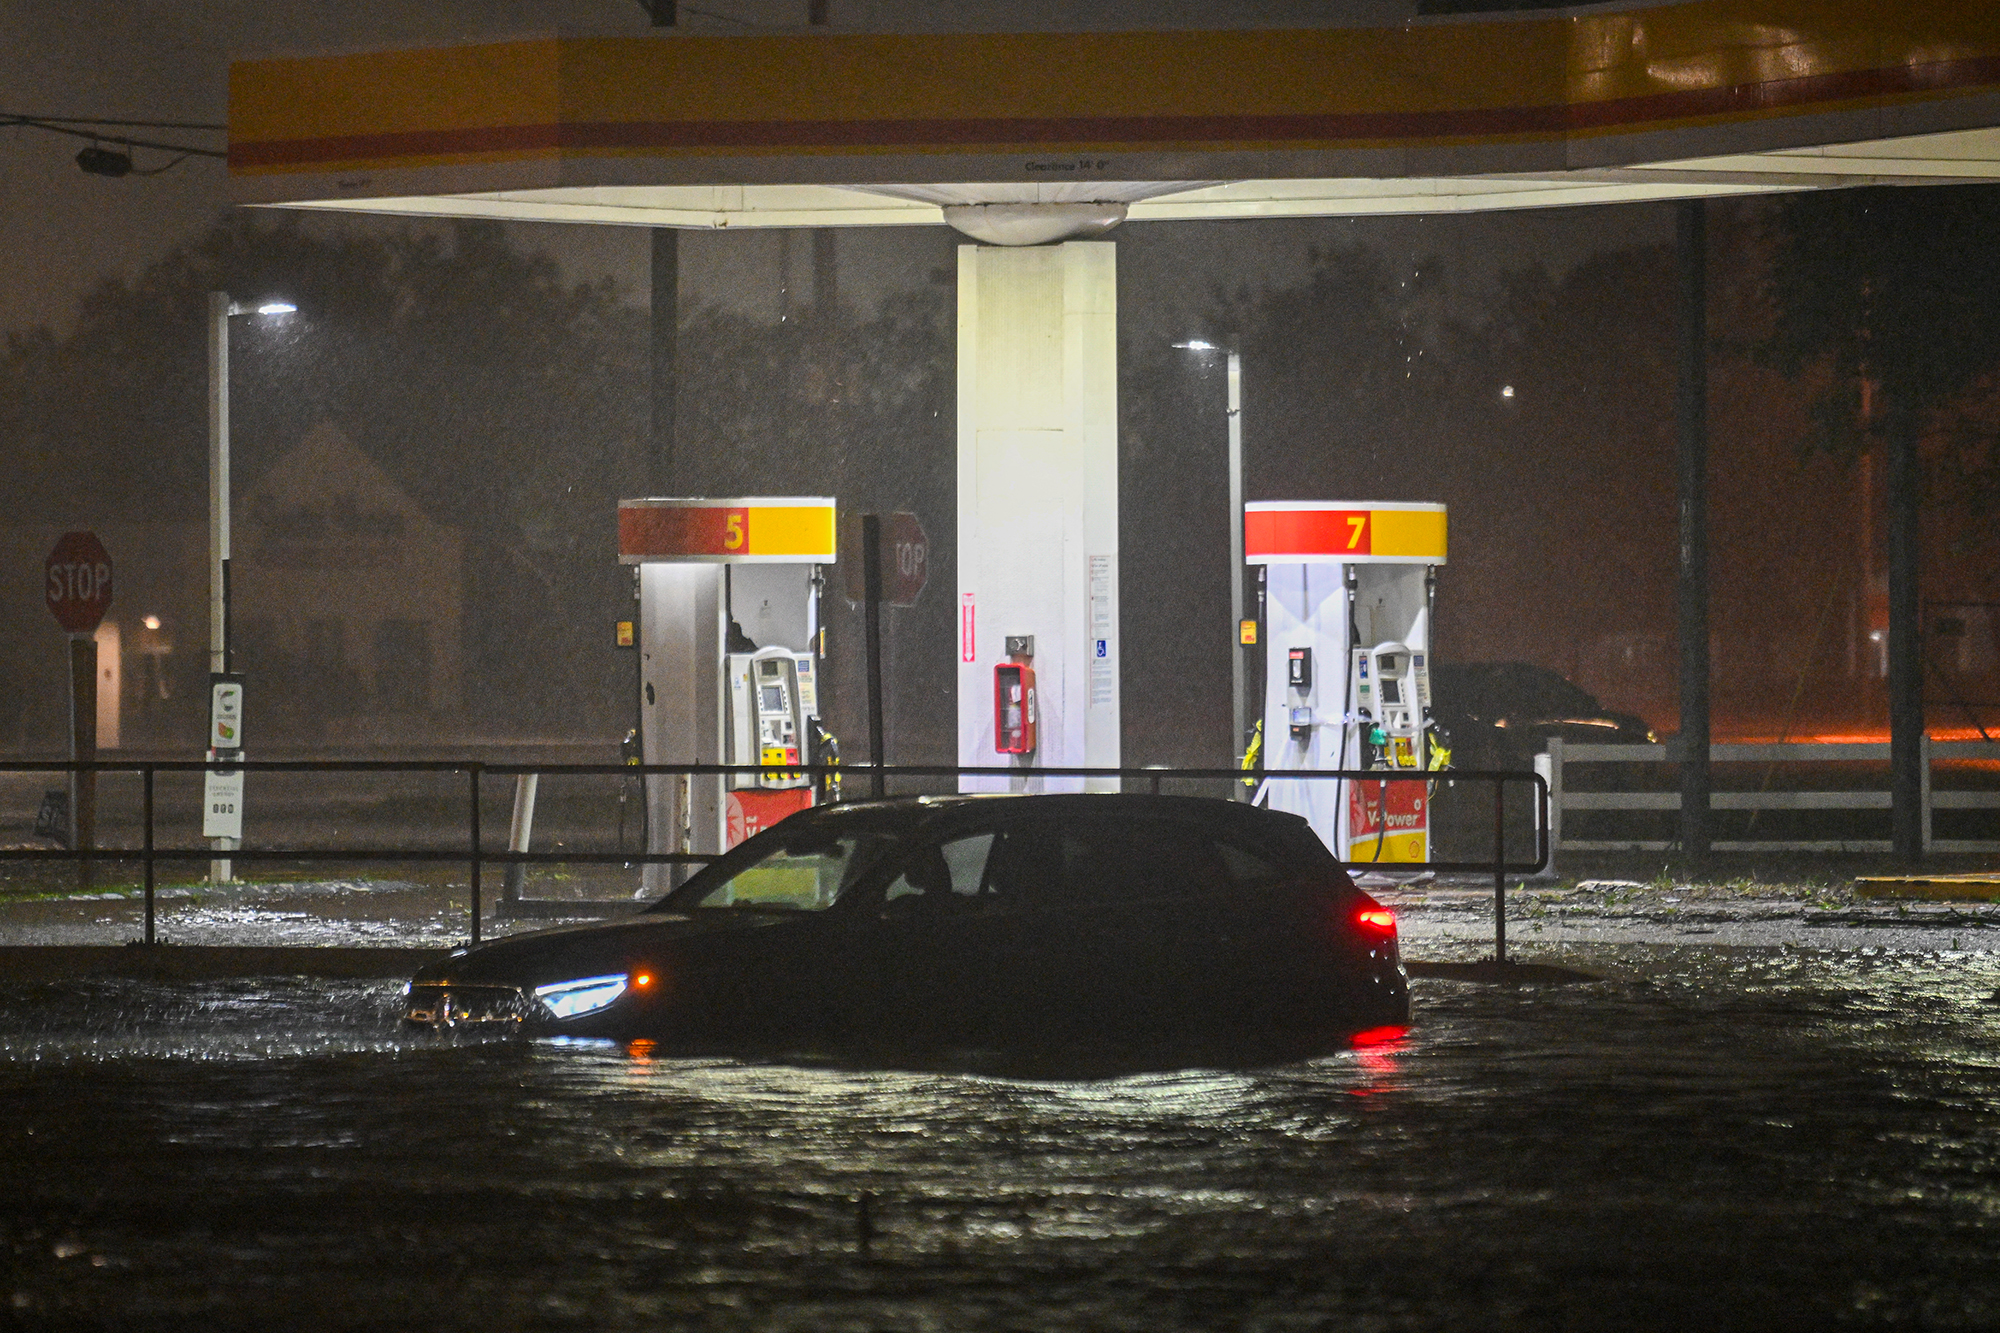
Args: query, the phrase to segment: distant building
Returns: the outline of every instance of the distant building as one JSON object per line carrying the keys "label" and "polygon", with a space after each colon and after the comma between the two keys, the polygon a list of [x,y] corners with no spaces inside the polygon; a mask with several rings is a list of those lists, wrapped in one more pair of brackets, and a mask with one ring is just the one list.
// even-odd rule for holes
{"label": "distant building", "polygon": [[454,723],[462,711],[460,635],[465,593],[464,540],[458,528],[436,523],[336,426],[323,421],[271,467],[236,503],[231,572],[235,665],[254,679],[252,705],[273,732],[290,737],[359,743],[420,741],[420,724]]}

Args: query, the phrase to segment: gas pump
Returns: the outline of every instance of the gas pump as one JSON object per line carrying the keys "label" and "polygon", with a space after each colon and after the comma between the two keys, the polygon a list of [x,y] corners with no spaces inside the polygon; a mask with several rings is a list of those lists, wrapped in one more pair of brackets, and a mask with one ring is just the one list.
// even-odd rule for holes
{"label": "gas pump", "polygon": [[1356,502],[1256,502],[1245,506],[1246,560],[1264,566],[1265,641],[1274,662],[1281,653],[1287,670],[1268,673],[1263,726],[1267,804],[1304,815],[1343,861],[1421,863],[1429,859],[1428,783],[1283,779],[1285,769],[1428,770],[1441,756],[1433,731],[1429,642],[1436,567],[1446,562],[1446,511],[1442,505]]}
{"label": "gas pump", "polygon": [[[823,566],[835,560],[835,507],[832,498],[628,499],[619,505],[620,561],[636,568],[641,662],[640,743],[647,764],[761,765],[760,773],[646,779],[648,851],[713,853],[725,850],[815,801],[811,775],[791,770],[813,764],[835,744],[819,722],[823,637],[818,616]],[[645,889],[661,892],[675,879],[664,866],[648,866]]]}
{"label": "gas pump", "polygon": [[1426,654],[1396,641],[1352,650],[1350,693],[1356,702],[1357,720],[1369,723],[1361,754],[1362,767],[1426,769],[1431,726],[1430,685]]}
{"label": "gas pump", "polygon": [[[1352,649],[1350,695],[1355,701],[1356,747],[1351,768],[1423,771],[1433,766],[1428,654],[1393,641]],[[1353,783],[1348,810],[1350,860],[1426,861],[1427,785],[1411,782]],[[1375,843],[1368,845],[1367,834],[1372,829]]]}
{"label": "gas pump", "polygon": [[[814,655],[773,647],[728,657],[730,715],[728,764],[804,765],[811,724],[817,721],[818,709]],[[734,789],[791,790],[811,786],[809,774],[770,771],[730,776],[728,785]]]}

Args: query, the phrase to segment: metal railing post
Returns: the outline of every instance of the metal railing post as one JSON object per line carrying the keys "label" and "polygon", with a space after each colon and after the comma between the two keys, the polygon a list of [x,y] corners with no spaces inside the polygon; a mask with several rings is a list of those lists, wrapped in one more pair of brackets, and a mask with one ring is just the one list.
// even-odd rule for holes
{"label": "metal railing post", "polygon": [[142,771],[143,868],[144,884],[144,924],[143,939],[146,946],[156,944],[156,925],[155,902],[156,880],[154,849],[155,834],[154,822],[155,770],[149,763]]}
{"label": "metal railing post", "polygon": [[1932,742],[1926,731],[1919,738],[1920,759],[1919,766],[1919,781],[1921,820],[1919,845],[1921,854],[1928,855],[1933,841],[1933,807]]}
{"label": "metal railing post", "polygon": [[1494,778],[1494,930],[1496,963],[1506,963],[1505,903],[1504,804],[1505,787],[1503,778]]}
{"label": "metal railing post", "polygon": [[1549,807],[1546,820],[1548,835],[1548,875],[1557,875],[1556,864],[1560,856],[1563,818],[1563,795],[1565,788],[1564,759],[1564,739],[1559,736],[1551,736],[1547,747],[1548,771],[1547,775]]}
{"label": "metal railing post", "polygon": [[481,941],[481,817],[480,806],[481,784],[481,766],[476,761],[468,768],[468,782],[470,798],[469,821],[470,862],[469,875],[470,915],[469,943],[476,947]]}
{"label": "metal railing post", "polygon": [[[508,852],[524,852],[530,850],[539,779],[539,774],[517,774],[515,781],[514,802],[509,831]],[[507,864],[504,873],[502,901],[511,902],[519,899],[525,886],[526,863],[515,861]],[[619,846],[623,845],[622,829],[623,809],[621,789],[621,825]]]}

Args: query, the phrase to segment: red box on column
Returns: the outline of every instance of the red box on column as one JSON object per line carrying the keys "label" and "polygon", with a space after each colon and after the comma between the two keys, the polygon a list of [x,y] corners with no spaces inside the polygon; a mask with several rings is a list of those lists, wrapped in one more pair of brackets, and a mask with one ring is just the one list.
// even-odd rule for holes
{"label": "red box on column", "polygon": [[1036,748],[1035,674],[1032,666],[1021,662],[996,664],[994,694],[995,718],[994,732],[996,752],[1004,754],[1031,754]]}

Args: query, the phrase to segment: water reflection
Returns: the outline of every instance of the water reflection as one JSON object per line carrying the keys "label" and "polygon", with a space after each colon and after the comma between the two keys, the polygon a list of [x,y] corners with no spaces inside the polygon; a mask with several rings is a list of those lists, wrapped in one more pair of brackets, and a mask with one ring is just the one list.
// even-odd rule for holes
{"label": "water reflection", "polygon": [[1352,1042],[1356,1064],[1365,1077],[1365,1083],[1350,1090],[1356,1096],[1366,1097],[1390,1090],[1394,1087],[1399,1067],[1396,1056],[1404,1050],[1409,1030],[1406,1026],[1374,1028],[1353,1035]]}

